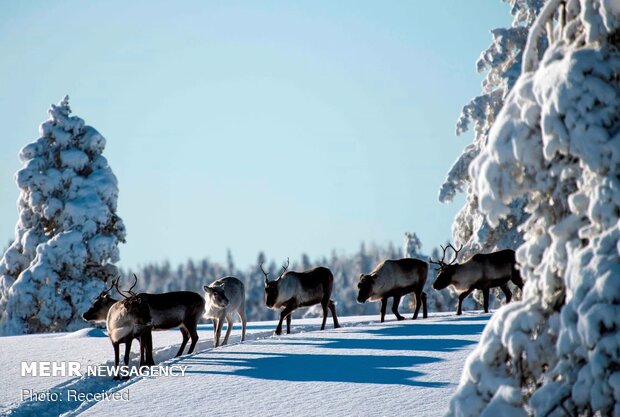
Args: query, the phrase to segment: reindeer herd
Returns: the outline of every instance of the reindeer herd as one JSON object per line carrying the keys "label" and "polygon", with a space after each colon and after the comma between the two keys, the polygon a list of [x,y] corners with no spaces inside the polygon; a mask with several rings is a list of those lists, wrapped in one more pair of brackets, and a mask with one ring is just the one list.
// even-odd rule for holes
{"label": "reindeer herd", "polygon": [[[182,335],[182,342],[176,356],[182,355],[190,338],[189,355],[193,352],[198,341],[197,325],[201,317],[213,320],[214,347],[227,344],[236,314],[240,317],[242,324],[241,342],[245,340],[246,328],[245,303],[245,288],[243,282],[234,277],[224,277],[204,287],[204,297],[197,293],[189,291],[180,291],[155,294],[132,292],[138,281],[134,274],[135,281],[128,291],[121,290],[118,285],[118,278],[94,300],[93,304],[83,315],[84,320],[106,323],[107,332],[114,349],[116,367],[120,362],[120,345],[125,344],[124,365],[129,366],[129,356],[133,340],[138,339],[140,346],[140,366],[154,366],[151,331],[179,328]],[[436,265],[437,277],[432,287],[439,291],[451,285],[459,292],[457,314],[462,315],[462,301],[475,289],[482,290],[484,311],[488,313],[490,288],[499,287],[505,293],[507,303],[511,301],[512,294],[507,284],[510,280],[521,290],[523,285],[515,260],[515,251],[504,250],[486,254],[477,254],[462,263],[456,263],[459,251],[450,244],[443,249],[442,260],[428,260],[431,264]],[[269,280],[269,274],[259,265],[264,277],[264,299],[266,307],[282,311],[274,334],[281,335],[284,319],[290,334],[291,315],[297,308],[321,305],[323,314],[321,330],[325,329],[329,309],[333,318],[334,328],[339,328],[335,302],[331,298],[334,277],[328,268],[319,267],[303,272],[287,271],[289,264],[287,259],[279,276],[273,280]],[[389,297],[393,298],[392,311],[398,320],[406,319],[397,311],[401,298],[409,293],[414,295],[416,308],[412,318],[417,319],[420,308],[423,308],[423,318],[428,318],[427,297],[423,289],[426,283],[429,265],[423,260],[412,258],[383,261],[369,274],[360,274],[357,299],[360,304],[369,301],[381,301],[380,321],[384,322]],[[444,262],[448,247],[455,253],[451,262]],[[220,342],[224,319],[227,323],[227,329],[222,344]],[[122,299],[112,298],[111,293],[114,288]]]}

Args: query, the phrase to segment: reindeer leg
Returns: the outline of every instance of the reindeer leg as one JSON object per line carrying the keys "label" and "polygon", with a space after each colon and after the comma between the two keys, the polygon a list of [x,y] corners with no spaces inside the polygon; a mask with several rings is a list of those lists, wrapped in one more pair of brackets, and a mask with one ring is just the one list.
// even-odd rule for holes
{"label": "reindeer leg", "polygon": [[[132,337],[127,337],[125,344],[124,364],[127,369],[129,368],[130,357],[131,347],[133,339]],[[127,376],[126,379],[129,379],[129,376]]]}
{"label": "reindeer leg", "polygon": [[145,338],[145,334],[144,334],[139,337],[140,350],[140,356],[139,367],[145,366],[146,365],[145,354],[145,346],[146,342]]}
{"label": "reindeer leg", "polygon": [[[118,371],[120,359],[119,344],[118,342],[112,342],[114,350],[115,363],[115,367]],[[118,374],[114,376],[113,379],[116,380],[120,379],[120,377]]]}
{"label": "reindeer leg", "polygon": [[145,361],[147,366],[151,366],[155,365],[152,352],[153,350],[152,338],[152,334],[150,329],[146,335],[145,357]]}
{"label": "reindeer leg", "polygon": [[462,303],[465,298],[474,290],[472,289],[470,289],[464,292],[459,295],[458,300],[457,315],[461,315],[462,313]]}
{"label": "reindeer leg", "polygon": [[489,288],[486,288],[482,290],[483,292],[483,304],[484,312],[487,313],[489,312],[489,302],[490,292]]}
{"label": "reindeer leg", "polygon": [[152,335],[150,329],[141,335],[139,340],[140,344],[140,367],[145,366],[150,366],[155,365],[152,356]]}
{"label": "reindeer leg", "polygon": [[217,337],[218,318],[212,318],[213,334],[213,346],[214,348],[217,347],[216,343]]}
{"label": "reindeer leg", "polygon": [[186,323],[191,339],[191,344],[188,353],[188,354],[192,354],[199,339],[199,337],[197,331],[197,323]]}
{"label": "reindeer leg", "polygon": [[189,339],[189,334],[188,329],[184,326],[186,325],[181,325],[180,328],[179,328],[182,334],[182,343],[179,350],[176,355],[176,357],[178,357],[182,355],[185,348]]}
{"label": "reindeer leg", "polygon": [[290,314],[286,316],[287,332],[287,334],[290,334],[291,328],[291,323],[292,319],[291,314]]}
{"label": "reindeer leg", "polygon": [[400,295],[394,295],[393,299],[392,310],[393,313],[399,321],[406,319],[401,315],[399,314],[398,309],[399,304],[402,296]]}
{"label": "reindeer leg", "polygon": [[419,312],[419,311],[422,306],[422,300],[421,291],[417,290],[415,291],[414,292],[415,299],[416,301],[416,306],[413,317],[412,318],[413,320],[417,319]]}
{"label": "reindeer leg", "polygon": [[387,297],[385,297],[381,299],[381,305],[380,322],[382,323],[384,322],[387,306]]}
{"label": "reindeer leg", "polygon": [[501,285],[500,288],[504,293],[506,297],[506,304],[507,304],[511,301],[512,297],[512,293],[510,289],[507,284],[505,284]]}
{"label": "reindeer leg", "polygon": [[232,315],[232,313],[226,315],[227,323],[227,330],[222,345],[226,345],[228,341],[230,333],[231,333],[234,322]]}
{"label": "reindeer leg", "polygon": [[288,304],[282,311],[281,313],[279,322],[276,328],[275,333],[277,335],[281,335],[282,331],[282,326],[284,318],[290,314],[294,311],[295,307],[293,304]]}
{"label": "reindeer leg", "polygon": [[427,294],[423,291],[422,290],[421,296],[423,308],[423,318],[427,318],[428,317],[427,302]]}
{"label": "reindeer leg", "polygon": [[327,306],[329,302],[329,299],[325,300],[323,300],[321,301],[321,305],[323,313],[323,318],[321,328],[321,330],[324,330],[325,328],[327,318],[328,310]]}
{"label": "reindeer leg", "polygon": [[218,319],[218,323],[216,335],[216,338],[214,346],[216,347],[220,346],[220,342],[222,327],[223,329],[224,320],[224,316],[220,316]]}
{"label": "reindeer leg", "polygon": [[242,332],[241,341],[242,343],[245,339],[246,330],[247,322],[245,311],[244,303],[242,303],[238,311],[242,324]]}
{"label": "reindeer leg", "polygon": [[340,326],[338,320],[336,311],[335,302],[334,301],[330,299],[328,305],[329,308],[331,312],[334,324],[334,328],[340,328]]}

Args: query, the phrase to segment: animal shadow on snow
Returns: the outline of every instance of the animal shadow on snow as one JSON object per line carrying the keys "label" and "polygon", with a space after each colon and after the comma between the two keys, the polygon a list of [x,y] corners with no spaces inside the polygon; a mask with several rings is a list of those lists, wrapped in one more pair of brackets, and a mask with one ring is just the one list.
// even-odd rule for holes
{"label": "animal shadow on snow", "polygon": [[[429,387],[440,387],[448,384],[437,382],[418,381],[414,378],[422,376],[422,372],[406,369],[394,369],[398,368],[410,368],[418,365],[439,362],[439,358],[423,356],[332,355],[326,354],[296,354],[268,353],[255,358],[247,359],[228,359],[223,355],[216,358],[211,355],[201,355],[186,359],[185,364],[192,365],[186,373],[234,375],[258,379],[300,382],[335,382],[358,383],[393,384]],[[239,367],[229,371],[208,370],[218,365]]]}
{"label": "animal shadow on snow", "polygon": [[[344,350],[342,354],[322,354],[284,353],[280,351],[271,353],[257,353],[257,358],[234,358],[235,353],[222,350],[216,354],[200,355],[185,359],[184,363],[190,365],[189,373],[236,375],[265,380],[308,381],[393,384],[428,387],[442,387],[449,383],[423,381],[419,380],[423,373],[412,368],[421,365],[440,362],[444,359],[438,357],[415,355],[414,351],[426,351],[443,352],[457,350],[476,343],[475,340],[462,339],[448,336],[471,336],[480,334],[487,322],[473,323],[464,320],[465,324],[441,323],[424,325],[394,323],[367,329],[344,328],[333,332],[333,337],[314,339],[308,337],[284,338],[273,341],[275,345],[285,345],[296,346],[305,345],[317,348]],[[358,350],[377,350],[383,354],[352,354],[347,351]],[[411,351],[410,355],[384,355],[390,351]],[[213,368],[220,366],[232,367],[231,370],[221,371]]]}
{"label": "animal shadow on snow", "polygon": [[420,325],[394,325],[382,327],[376,329],[366,330],[363,333],[389,337],[390,336],[464,336],[481,334],[486,324],[487,323],[463,324],[441,323],[436,324]]}
{"label": "animal shadow on snow", "polygon": [[[487,322],[470,324],[472,323],[461,324],[443,323],[418,325],[414,324],[388,324],[372,329],[358,330],[354,328],[346,329],[336,334],[358,335],[361,337],[345,338],[340,337],[319,340],[322,347],[337,349],[374,349],[387,351],[394,350],[431,351],[440,352],[458,350],[478,342],[474,340],[463,339],[445,336],[468,336],[479,335],[483,330]],[[316,345],[319,341],[314,343],[308,339],[305,343]],[[379,337],[364,337],[368,335]],[[300,344],[295,342],[291,344]]]}
{"label": "animal shadow on snow", "polygon": [[[362,337],[354,338],[324,338],[315,341],[310,339],[306,340],[284,341],[279,341],[279,345],[286,345],[297,346],[304,345],[334,349],[357,349],[387,351],[424,351],[445,352],[458,350],[478,342],[473,340],[449,338],[393,338],[398,336],[413,335],[400,328],[390,328],[389,331],[383,331],[388,329],[375,330],[374,334],[381,335],[381,338],[366,338]],[[361,337],[369,332],[358,332]]]}

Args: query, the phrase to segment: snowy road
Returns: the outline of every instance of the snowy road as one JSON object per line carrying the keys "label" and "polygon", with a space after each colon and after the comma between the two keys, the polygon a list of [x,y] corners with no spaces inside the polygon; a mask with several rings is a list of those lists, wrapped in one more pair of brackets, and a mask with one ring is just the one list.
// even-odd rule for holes
{"label": "snowy road", "polygon": [[[478,340],[489,315],[470,314],[459,317],[452,315],[431,316],[428,320],[377,323],[377,316],[342,317],[343,328],[318,332],[318,319],[294,320],[294,333],[288,336],[270,337],[275,324],[271,322],[250,323],[248,342],[212,350],[211,326],[201,326],[199,350],[193,355],[172,360],[180,338],[178,331],[154,332],[157,361],[189,366],[185,377],[136,378],[123,382],[97,377],[67,378],[19,377],[19,361],[24,360],[78,360],[86,365],[110,362],[112,351],[109,341],[97,331],[84,331],[62,335],[36,335],[0,338],[2,368],[9,383],[0,391],[1,412],[12,416],[39,415],[111,415],[125,413],[132,415],[253,415],[331,415],[401,415],[440,416],[445,411],[449,396],[458,384],[465,359]],[[126,392],[130,399],[85,403],[74,401],[20,401],[22,388],[56,391],[62,399],[69,389],[85,392]],[[231,342],[237,342],[239,333],[236,327]]]}

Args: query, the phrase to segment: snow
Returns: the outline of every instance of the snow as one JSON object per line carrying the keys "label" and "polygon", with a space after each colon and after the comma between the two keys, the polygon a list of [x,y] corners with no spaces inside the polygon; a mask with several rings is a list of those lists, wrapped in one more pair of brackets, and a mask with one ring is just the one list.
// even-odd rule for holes
{"label": "snow", "polygon": [[[620,308],[620,182],[618,176],[620,142],[616,139],[620,134],[620,89],[617,82],[620,66],[616,31],[620,24],[612,15],[609,2],[587,0],[572,0],[565,2],[548,1],[531,31],[524,59],[525,72],[519,77],[490,131],[488,144],[470,164],[471,185],[479,199],[479,209],[492,225],[499,225],[507,213],[506,203],[525,198],[527,217],[520,227],[525,240],[516,253],[525,282],[523,299],[502,308],[492,317],[479,345],[468,359],[461,383],[450,404],[450,416],[477,416],[497,410],[504,415],[530,414],[548,416],[573,415],[620,415],[620,401],[617,372],[620,367]],[[550,44],[541,59],[538,39],[545,32]],[[567,22],[553,20],[564,14]]]}
{"label": "snow", "polygon": [[[24,335],[0,338],[1,362],[5,389],[0,390],[0,413],[11,416],[102,415],[143,415],[147,414],[188,416],[197,414],[240,415],[409,415],[440,416],[446,411],[448,398],[456,387],[465,359],[475,345],[488,319],[489,314],[471,313],[458,317],[452,314],[435,314],[424,320],[389,321],[380,325],[377,315],[341,317],[342,328],[319,331],[320,319],[293,320],[292,334],[278,337],[272,336],[276,321],[248,323],[248,340],[239,345],[240,327],[234,326],[230,345],[212,349],[212,329],[210,325],[199,325],[200,339],[194,354],[173,359],[181,339],[179,330],[153,332],[155,361],[159,363],[189,366],[185,377],[136,377],[126,381],[114,381],[109,377],[20,377],[20,362],[40,360],[63,361],[78,361],[83,365],[112,364],[113,352],[109,340],[100,329],[82,329],[72,333]],[[129,392],[129,401],[78,402],[20,401],[23,388],[41,392],[49,390],[65,395],[72,389],[82,392]],[[137,362],[138,348],[135,342],[131,353],[133,363]],[[27,350],[23,346],[37,346]]]}

